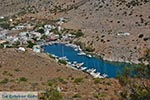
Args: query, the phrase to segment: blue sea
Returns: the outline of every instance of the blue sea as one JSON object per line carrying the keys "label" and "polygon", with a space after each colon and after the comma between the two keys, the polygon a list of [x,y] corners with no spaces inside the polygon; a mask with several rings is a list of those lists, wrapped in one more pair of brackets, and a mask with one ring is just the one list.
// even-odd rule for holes
{"label": "blue sea", "polygon": [[100,72],[102,74],[107,74],[109,78],[116,78],[118,74],[118,73],[122,73],[124,68],[124,67],[128,67],[133,68],[134,65],[126,63],[121,63],[105,61],[103,59],[95,57],[91,57],[91,58],[85,55],[78,55],[79,51],[74,51],[76,50],[72,47],[67,46],[64,44],[55,44],[51,45],[46,45],[44,48],[44,50],[46,53],[53,54],[59,57],[63,57],[65,56],[67,57],[69,62],[73,62],[76,61],[78,63],[82,63],[83,61],[84,65],[83,66],[88,68],[86,69],[90,69],[92,68],[96,69],[96,72]]}

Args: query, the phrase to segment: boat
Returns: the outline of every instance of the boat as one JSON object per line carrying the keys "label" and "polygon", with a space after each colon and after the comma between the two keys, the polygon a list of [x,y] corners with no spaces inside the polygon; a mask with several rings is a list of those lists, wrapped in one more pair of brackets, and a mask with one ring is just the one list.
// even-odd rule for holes
{"label": "boat", "polygon": [[71,47],[76,48],[78,47],[74,44],[65,44],[65,45]]}
{"label": "boat", "polygon": [[95,78],[99,78],[100,77],[100,73],[98,72],[94,73],[96,72],[91,72],[90,74]]}
{"label": "boat", "polygon": [[88,73],[95,72],[97,70],[93,68],[87,70]]}
{"label": "boat", "polygon": [[71,62],[67,62],[69,66],[70,64],[71,66]]}
{"label": "boat", "polygon": [[59,57],[53,54],[50,55],[56,58]]}
{"label": "boat", "polygon": [[90,58],[93,56],[90,55],[86,55]]}
{"label": "boat", "polygon": [[86,53],[82,52],[81,52],[77,54],[80,56],[81,55],[86,55]]}
{"label": "boat", "polygon": [[75,51],[78,51],[77,47],[76,49],[75,47]]}
{"label": "boat", "polygon": [[65,55],[64,57],[60,57],[59,60],[63,60],[67,61],[68,59]]}
{"label": "boat", "polygon": [[83,63],[77,63],[76,66],[78,68],[82,66],[83,65],[85,64]]}
{"label": "boat", "polygon": [[80,70],[82,70],[82,71],[87,69],[87,67],[81,67]]}
{"label": "boat", "polygon": [[105,78],[109,76],[108,75],[104,73],[102,76]]}
{"label": "boat", "polygon": [[73,64],[76,64],[78,62],[74,61]]}

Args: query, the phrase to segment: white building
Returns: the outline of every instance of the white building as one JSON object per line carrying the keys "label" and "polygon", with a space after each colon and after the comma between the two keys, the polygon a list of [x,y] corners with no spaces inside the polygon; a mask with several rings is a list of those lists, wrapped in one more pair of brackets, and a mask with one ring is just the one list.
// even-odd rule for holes
{"label": "white building", "polygon": [[56,26],[48,25],[44,25],[44,31],[45,33],[43,34],[48,35],[51,30],[56,28],[54,27]]}
{"label": "white building", "polygon": [[33,51],[37,53],[40,53],[41,51],[41,47],[38,45],[34,45],[33,47]]}
{"label": "white building", "polygon": [[44,34],[47,35],[48,35],[50,30],[48,29],[44,29]]}
{"label": "white building", "polygon": [[0,19],[4,19],[4,16],[0,16]]}
{"label": "white building", "polygon": [[21,30],[25,29],[25,26],[14,26],[16,27],[11,30]]}
{"label": "white building", "polygon": [[28,32],[21,32],[20,31],[19,36],[27,36]]}
{"label": "white building", "polygon": [[44,25],[44,28],[47,29],[52,29],[52,26],[50,25]]}
{"label": "white building", "polygon": [[32,32],[29,33],[30,35],[37,38],[38,41],[41,37],[42,36],[41,33],[32,31]]}
{"label": "white building", "polygon": [[127,32],[121,32],[116,35],[121,36],[129,36],[131,34]]}
{"label": "white building", "polygon": [[25,48],[21,47],[19,47],[18,50],[21,51],[25,52],[26,51]]}

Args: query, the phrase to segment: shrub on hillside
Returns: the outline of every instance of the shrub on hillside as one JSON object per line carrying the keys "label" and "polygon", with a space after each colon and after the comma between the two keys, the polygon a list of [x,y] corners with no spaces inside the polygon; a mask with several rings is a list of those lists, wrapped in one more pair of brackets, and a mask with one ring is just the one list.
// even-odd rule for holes
{"label": "shrub on hillside", "polygon": [[93,52],[95,49],[89,46],[88,46],[84,48],[86,49],[85,50],[88,52]]}
{"label": "shrub on hillside", "polygon": [[66,65],[68,63],[64,60],[58,60],[59,63]]}

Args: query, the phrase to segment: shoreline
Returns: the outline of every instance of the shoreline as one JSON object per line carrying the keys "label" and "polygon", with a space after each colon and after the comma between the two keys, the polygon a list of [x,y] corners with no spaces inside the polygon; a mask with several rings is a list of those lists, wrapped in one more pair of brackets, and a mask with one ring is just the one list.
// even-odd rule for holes
{"label": "shoreline", "polygon": [[[136,61],[134,60],[128,61],[130,60],[125,60],[118,58],[120,59],[118,59],[114,57],[109,58],[98,53],[94,52],[88,52],[82,49],[80,45],[77,45],[73,43],[65,42],[55,41],[57,42],[53,42],[50,44],[47,45],[60,44],[62,44],[67,45],[67,44],[75,46],[73,47],[74,49],[74,47],[79,49],[79,51],[86,53],[86,55],[90,54],[91,55],[94,57],[96,57],[102,60],[110,62],[119,63],[125,63],[139,65],[141,62],[137,60]],[[147,65],[147,62],[145,62],[143,63]]]}
{"label": "shoreline", "polygon": [[[85,53],[83,55],[90,57],[99,59],[107,63],[117,64],[121,63],[119,64],[125,64],[124,68],[126,65],[131,67],[132,68],[131,66],[138,66],[138,64],[126,62],[112,61],[106,60],[103,58],[98,54],[93,53],[85,52],[80,48],[80,46],[70,43],[62,42],[57,42],[59,41],[55,42],[54,42],[48,45],[47,46],[51,45],[50,46],[54,44],[54,45],[58,45],[61,44],[65,46],[72,47],[74,50],[80,52],[78,54],[82,53],[80,54]],[[69,62],[68,60],[63,60],[67,62],[66,63],[65,65],[70,68],[80,71],[87,73],[90,75],[91,73],[86,70],[91,69],[93,68],[89,68],[86,66],[81,66],[81,68],[79,67],[77,67],[73,65],[74,63],[73,62]],[[64,57],[59,57],[56,55],[46,52],[44,51],[46,50],[43,50],[45,54],[50,55],[53,57],[56,62],[60,62],[59,61],[60,58],[64,58],[65,57],[67,59],[65,55]],[[83,67],[86,67],[86,69],[82,70]],[[102,74],[100,75],[102,76],[104,74],[106,74],[104,73]],[[97,72],[96,70],[95,74]],[[45,48],[44,46],[43,49]],[[110,77],[111,79],[111,76]]]}

